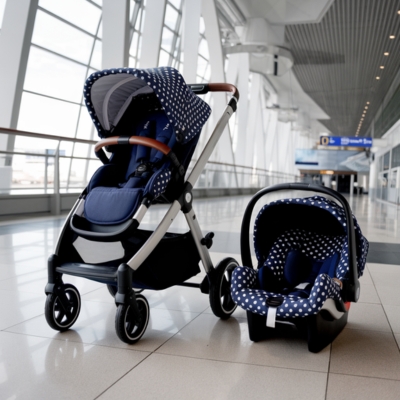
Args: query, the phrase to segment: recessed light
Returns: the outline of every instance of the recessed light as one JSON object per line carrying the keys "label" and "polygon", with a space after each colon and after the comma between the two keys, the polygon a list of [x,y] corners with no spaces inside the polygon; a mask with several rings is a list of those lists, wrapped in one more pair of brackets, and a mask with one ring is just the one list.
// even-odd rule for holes
{"label": "recessed light", "polygon": [[388,56],[389,54],[389,52],[384,52],[384,56]]}
{"label": "recessed light", "polygon": [[391,35],[390,34],[389,39],[395,39],[395,35]]}
{"label": "recessed light", "polygon": [[361,118],[361,121],[365,120],[363,119],[365,118]]}
{"label": "recessed light", "polygon": [[368,109],[368,106],[365,106],[365,109]]}
{"label": "recessed light", "polygon": [[368,105],[371,103],[368,101],[365,103]]}
{"label": "recessed light", "polygon": [[380,69],[384,69],[384,66],[380,66]]}
{"label": "recessed light", "polygon": [[376,80],[379,80],[381,78],[378,76],[377,75]]}

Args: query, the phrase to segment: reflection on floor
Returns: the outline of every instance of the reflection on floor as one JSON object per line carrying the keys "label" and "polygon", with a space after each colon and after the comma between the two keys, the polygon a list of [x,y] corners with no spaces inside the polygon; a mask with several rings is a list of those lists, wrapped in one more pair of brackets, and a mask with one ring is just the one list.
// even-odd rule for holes
{"label": "reflection on floor", "polygon": [[[78,320],[70,331],[59,333],[49,328],[43,314],[45,296],[43,290],[47,279],[46,261],[56,242],[64,218],[43,218],[0,223],[0,399],[157,399],[310,399],[398,399],[400,391],[400,259],[393,255],[400,252],[400,216],[397,207],[371,202],[365,197],[353,197],[351,203],[365,236],[372,242],[370,259],[361,282],[361,300],[351,307],[348,325],[332,345],[317,354],[308,353],[306,342],[294,334],[273,337],[258,343],[249,342],[245,313],[238,309],[228,321],[218,320],[210,310],[207,296],[195,289],[175,287],[159,292],[144,291],[151,307],[151,319],[145,335],[136,345],[127,346],[118,339],[114,330],[115,304],[102,284],[67,276],[65,280],[77,286],[82,296],[82,309]],[[203,231],[217,232],[211,255],[215,263],[228,255],[239,259],[239,234],[242,216],[249,197],[195,200],[195,209]],[[144,222],[149,229],[159,221],[164,209],[160,207]],[[186,227],[182,217],[176,221],[174,229],[181,230]]]}

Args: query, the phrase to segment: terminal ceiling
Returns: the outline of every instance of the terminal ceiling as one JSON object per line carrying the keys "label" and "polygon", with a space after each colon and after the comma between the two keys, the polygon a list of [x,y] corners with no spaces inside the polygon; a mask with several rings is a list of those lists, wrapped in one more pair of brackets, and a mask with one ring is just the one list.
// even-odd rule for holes
{"label": "terminal ceiling", "polygon": [[[359,136],[365,136],[387,93],[400,67],[400,13],[400,0],[328,0],[324,1],[304,0],[218,0],[219,8],[223,12],[225,20],[230,19],[231,26],[235,27],[245,24],[247,19],[263,16],[270,24],[285,25],[285,46],[291,51],[294,61],[293,72],[305,92],[329,115],[330,119],[320,121],[335,135],[354,136],[360,124]],[[325,9],[317,9],[318,4],[325,5]],[[307,22],[307,11],[310,18],[313,22]]]}

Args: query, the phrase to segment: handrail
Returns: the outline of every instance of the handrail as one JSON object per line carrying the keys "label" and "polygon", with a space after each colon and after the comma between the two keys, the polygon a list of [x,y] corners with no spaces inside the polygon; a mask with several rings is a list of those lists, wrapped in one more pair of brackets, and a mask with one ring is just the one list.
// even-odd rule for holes
{"label": "handrail", "polygon": [[28,137],[33,137],[42,139],[62,141],[73,142],[88,144],[92,144],[92,145],[96,144],[96,141],[94,140],[75,138],[45,134],[38,133],[34,132],[24,131],[13,129],[0,127],[0,133],[23,136]]}

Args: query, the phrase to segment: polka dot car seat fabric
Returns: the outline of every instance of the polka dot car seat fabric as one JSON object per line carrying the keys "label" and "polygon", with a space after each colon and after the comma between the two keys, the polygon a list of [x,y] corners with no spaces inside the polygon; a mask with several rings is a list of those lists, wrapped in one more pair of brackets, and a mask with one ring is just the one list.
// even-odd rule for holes
{"label": "polka dot car seat fabric", "polygon": [[[319,312],[327,299],[341,300],[341,282],[345,281],[349,270],[349,255],[344,210],[336,203],[320,196],[315,196],[304,199],[286,199],[273,202],[263,207],[256,219],[254,231],[254,247],[258,263],[258,271],[242,265],[233,271],[231,290],[233,300],[246,311],[267,316],[271,306],[274,310],[274,318],[285,321],[309,316]],[[354,227],[357,239],[357,262],[358,276],[362,275],[365,265],[368,248],[368,242],[362,235],[356,220],[353,215]],[[318,220],[324,226],[317,232],[293,228],[292,225],[299,221],[303,228],[307,225],[307,219],[313,216],[313,208],[318,211],[317,218],[308,224],[318,228]],[[279,233],[279,225],[266,223],[272,215],[278,219],[277,210],[285,210],[281,226],[289,228]],[[278,236],[274,237],[271,227],[277,226]]]}
{"label": "polka dot car seat fabric", "polygon": [[178,188],[178,182],[183,181],[183,175],[189,163],[199,138],[200,131],[210,115],[211,109],[207,104],[191,91],[178,71],[170,67],[148,69],[122,68],[109,69],[93,73],[87,80],[84,89],[85,102],[98,133],[101,138],[113,137],[128,138],[132,136],[139,136],[157,140],[172,149],[184,170],[178,173],[160,151],[142,145],[128,146],[112,146],[108,149],[112,154],[108,163],[97,170],[90,181],[84,207],[85,218],[91,223],[103,225],[113,225],[122,223],[130,219],[145,197],[151,201],[158,198],[174,185]]}

